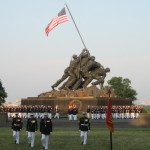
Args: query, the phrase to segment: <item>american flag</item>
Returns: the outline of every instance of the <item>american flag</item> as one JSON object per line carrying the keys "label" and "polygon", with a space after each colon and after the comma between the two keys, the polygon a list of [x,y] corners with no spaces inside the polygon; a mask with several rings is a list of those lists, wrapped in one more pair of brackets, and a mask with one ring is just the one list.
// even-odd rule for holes
{"label": "american flag", "polygon": [[45,29],[46,34],[48,37],[49,32],[58,25],[69,20],[66,14],[65,8],[64,8],[57,14],[59,15],[55,16],[47,26]]}

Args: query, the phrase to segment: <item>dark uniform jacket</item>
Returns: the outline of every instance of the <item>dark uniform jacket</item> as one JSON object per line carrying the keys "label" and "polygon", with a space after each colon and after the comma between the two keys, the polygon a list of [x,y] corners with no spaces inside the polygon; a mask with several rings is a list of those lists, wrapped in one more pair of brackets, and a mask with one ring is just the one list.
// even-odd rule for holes
{"label": "dark uniform jacket", "polygon": [[75,108],[73,110],[73,115],[77,115],[78,114],[78,110],[79,109]]}
{"label": "dark uniform jacket", "polygon": [[22,128],[23,122],[22,124],[22,119],[19,117],[15,117],[14,119],[13,117],[12,124],[12,129],[15,131],[20,131]]}
{"label": "dark uniform jacket", "polygon": [[70,108],[68,110],[68,115],[69,115],[73,114],[73,110],[74,109]]}
{"label": "dark uniform jacket", "polygon": [[90,130],[90,123],[88,118],[86,117],[81,117],[79,120],[79,130],[83,131],[87,131]]}
{"label": "dark uniform jacket", "polygon": [[37,121],[37,119],[35,118],[30,118],[27,120],[27,124],[26,129],[28,132],[33,132],[37,131],[38,126]]}
{"label": "dark uniform jacket", "polygon": [[87,113],[90,113],[91,112],[90,108],[87,108]]}
{"label": "dark uniform jacket", "polygon": [[51,131],[52,133],[52,123],[51,119],[47,118],[45,118],[41,120],[40,125],[40,130],[41,134],[49,135],[50,133]]}

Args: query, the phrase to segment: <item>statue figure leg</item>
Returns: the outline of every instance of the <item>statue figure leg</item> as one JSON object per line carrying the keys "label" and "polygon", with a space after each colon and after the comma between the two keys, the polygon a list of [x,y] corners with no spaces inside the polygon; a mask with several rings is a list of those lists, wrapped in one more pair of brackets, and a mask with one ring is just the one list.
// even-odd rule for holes
{"label": "statue figure leg", "polygon": [[65,84],[64,82],[62,86],[58,88],[60,90],[65,89],[65,86],[67,82],[66,80]]}
{"label": "statue figure leg", "polygon": [[75,84],[76,78],[74,77],[69,77],[68,81],[67,81],[59,88],[60,90],[63,89],[67,88],[68,89],[73,86],[74,82]]}
{"label": "statue figure leg", "polygon": [[79,78],[77,82],[73,85],[72,89],[74,90],[78,89],[78,86],[79,88],[82,83],[82,78]]}
{"label": "statue figure leg", "polygon": [[97,81],[93,82],[92,85],[96,85],[100,84],[101,89],[102,88],[104,83],[104,79],[101,77],[97,78],[96,77]]}
{"label": "statue figure leg", "polygon": [[60,78],[62,79],[57,80],[56,83],[51,86],[53,90],[55,86],[56,88],[61,82],[65,80],[68,76],[69,75],[65,74]]}
{"label": "statue figure leg", "polygon": [[93,79],[92,75],[91,77],[85,79],[85,81],[83,85],[82,86],[83,88],[87,87],[87,86]]}
{"label": "statue figure leg", "polygon": [[74,77],[70,77],[65,86],[67,89],[73,88],[72,87],[76,81],[77,79]]}

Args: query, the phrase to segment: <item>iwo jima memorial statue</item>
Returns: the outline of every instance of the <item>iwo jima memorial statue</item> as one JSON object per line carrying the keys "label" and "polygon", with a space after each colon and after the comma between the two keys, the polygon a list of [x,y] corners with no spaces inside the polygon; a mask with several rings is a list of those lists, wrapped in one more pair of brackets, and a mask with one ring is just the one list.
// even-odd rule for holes
{"label": "iwo jima memorial statue", "polygon": [[[52,89],[51,91],[42,93],[37,96],[39,97],[30,97],[21,100],[21,104],[24,105],[50,105],[54,108],[57,104],[62,112],[67,110],[69,105],[73,104],[77,106],[79,110],[86,110],[86,109],[88,105],[93,106],[106,105],[107,103],[107,90],[103,89],[103,85],[105,80],[106,74],[111,71],[110,70],[109,68],[104,68],[100,63],[96,61],[94,56],[91,56],[89,50],[85,49],[84,48],[79,56],[75,54],[72,57],[69,66],[65,69],[63,74],[61,78],[55,82],[52,86],[51,85]],[[115,97],[115,93],[113,92],[111,93],[113,102],[118,103],[114,105],[119,105],[119,100]],[[122,99],[120,102],[123,103]],[[55,89],[58,88],[58,90]],[[101,86],[96,86],[99,85]]]}
{"label": "iwo jima memorial statue", "polygon": [[[107,96],[108,98],[107,90],[103,90],[103,86],[105,79],[107,73],[111,71],[109,70],[111,69],[103,67],[100,63],[96,61],[94,56],[91,56],[90,52],[89,51],[86,47],[79,31],[72,16],[68,7],[67,4],[65,4],[77,30],[84,46],[84,48],[81,53],[82,54],[76,55],[76,54],[72,56],[69,66],[65,69],[63,74],[61,78],[54,83],[51,87],[52,87],[52,91],[42,93],[37,96],[39,97],[30,97],[22,99],[21,102],[22,105],[51,105],[53,109],[54,108],[59,105],[59,110],[67,112],[68,106],[73,104],[77,106],[79,110],[86,110],[86,109],[88,105],[93,106],[107,105]],[[123,104],[123,100],[118,99],[114,97],[116,96],[112,90],[111,94],[112,98],[112,103],[116,105],[121,105]],[[58,14],[58,16],[63,15],[64,15],[66,20],[64,21],[69,21],[66,17],[65,7]],[[48,36],[49,30],[50,32],[49,28],[46,28],[46,33]],[[128,103],[129,104],[132,102],[130,101]],[[127,105],[127,102],[125,99],[126,103]],[[58,88],[58,90],[55,89]],[[96,86],[99,85],[101,86]]]}

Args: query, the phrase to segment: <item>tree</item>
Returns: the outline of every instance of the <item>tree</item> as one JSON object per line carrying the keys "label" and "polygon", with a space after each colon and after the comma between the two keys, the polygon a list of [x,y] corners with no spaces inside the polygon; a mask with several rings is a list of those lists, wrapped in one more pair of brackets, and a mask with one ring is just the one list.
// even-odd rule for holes
{"label": "tree", "polygon": [[133,100],[137,100],[136,99],[137,92],[131,87],[131,81],[127,78],[123,79],[122,77],[112,77],[108,82],[107,80],[108,86],[109,88],[114,89],[115,92],[118,97],[125,98]]}
{"label": "tree", "polygon": [[7,97],[7,93],[5,91],[4,86],[3,88],[2,83],[0,79],[0,107],[4,102],[5,104],[5,98]]}

